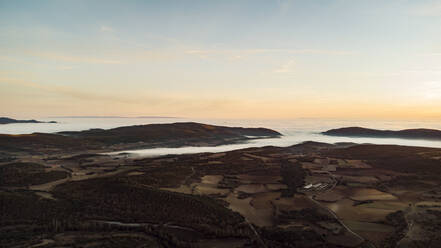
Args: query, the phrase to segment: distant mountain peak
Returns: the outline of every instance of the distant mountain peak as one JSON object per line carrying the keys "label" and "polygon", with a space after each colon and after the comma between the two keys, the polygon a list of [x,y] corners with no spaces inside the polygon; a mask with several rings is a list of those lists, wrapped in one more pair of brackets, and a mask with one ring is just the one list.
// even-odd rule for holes
{"label": "distant mountain peak", "polygon": [[57,123],[54,121],[46,122],[38,121],[33,119],[29,120],[19,120],[6,117],[0,117],[0,124],[7,124],[24,123]]}

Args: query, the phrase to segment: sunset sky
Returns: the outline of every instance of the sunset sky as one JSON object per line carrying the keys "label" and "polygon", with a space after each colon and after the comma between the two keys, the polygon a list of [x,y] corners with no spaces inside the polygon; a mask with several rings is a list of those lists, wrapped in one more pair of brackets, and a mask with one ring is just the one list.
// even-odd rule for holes
{"label": "sunset sky", "polygon": [[100,1],[13,1],[0,0],[0,115],[21,118],[34,118],[51,116],[94,115],[142,116],[151,115],[208,118],[341,118],[441,119],[441,1],[377,1],[371,0],[301,1]]}

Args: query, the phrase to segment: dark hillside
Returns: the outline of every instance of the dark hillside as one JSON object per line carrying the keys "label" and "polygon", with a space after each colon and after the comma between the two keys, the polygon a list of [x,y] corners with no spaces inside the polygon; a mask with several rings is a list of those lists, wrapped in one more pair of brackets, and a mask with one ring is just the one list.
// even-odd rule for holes
{"label": "dark hillside", "polygon": [[372,129],[357,127],[345,127],[347,128],[332,129],[322,133],[322,134],[332,136],[355,137],[365,137],[388,138],[397,138],[416,139],[420,139],[441,140],[441,130],[429,129],[408,129],[396,131],[388,130],[382,130]]}

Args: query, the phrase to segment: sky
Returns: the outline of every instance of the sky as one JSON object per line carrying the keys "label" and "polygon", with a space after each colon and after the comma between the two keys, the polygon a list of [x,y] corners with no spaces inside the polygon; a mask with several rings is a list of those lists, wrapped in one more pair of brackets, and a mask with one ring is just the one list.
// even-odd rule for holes
{"label": "sky", "polygon": [[171,116],[195,118],[263,118],[267,119],[318,118],[406,119],[441,119],[441,1],[313,0],[298,1],[280,0],[167,1],[80,1],[21,1],[0,0],[0,115],[20,118],[85,115],[108,116]]}

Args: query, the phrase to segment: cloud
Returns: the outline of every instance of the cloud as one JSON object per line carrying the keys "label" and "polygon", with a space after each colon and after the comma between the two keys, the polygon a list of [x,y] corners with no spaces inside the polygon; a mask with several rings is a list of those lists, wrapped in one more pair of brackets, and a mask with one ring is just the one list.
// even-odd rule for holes
{"label": "cloud", "polygon": [[408,70],[400,72],[398,75],[405,74],[414,74],[427,75],[432,74],[441,75],[441,69],[415,69],[411,70]]}
{"label": "cloud", "polygon": [[441,52],[435,52],[431,53],[422,53],[418,55],[422,56],[441,56]]}
{"label": "cloud", "polygon": [[279,6],[279,10],[282,14],[286,14],[292,6],[293,2],[290,0],[278,0],[277,2],[278,8]]}
{"label": "cloud", "polygon": [[103,32],[113,32],[115,31],[112,27],[103,25],[103,26],[100,27],[100,31]]}
{"label": "cloud", "polygon": [[413,7],[409,12],[410,15],[419,16],[432,17],[437,16],[441,16],[441,3],[439,2],[432,2],[428,3],[419,5]]}
{"label": "cloud", "polygon": [[243,58],[243,56],[239,55],[234,55],[230,57],[230,60],[239,60]]}
{"label": "cloud", "polygon": [[279,73],[283,73],[294,72],[295,70],[295,64],[296,64],[294,60],[289,60],[289,61],[285,63],[278,68],[277,68],[272,72]]}
{"label": "cloud", "polygon": [[408,98],[408,102],[433,102],[431,103],[437,102],[441,103],[441,81],[433,80],[428,81],[422,81],[418,82],[418,81],[409,82],[402,87],[401,92],[405,93]]}
{"label": "cloud", "polygon": [[72,62],[80,63],[101,64],[124,64],[124,62],[119,60],[110,59],[104,58],[98,58],[94,57],[82,56],[67,55],[55,53],[47,52],[34,52],[30,51],[32,52],[27,52],[26,54],[37,57],[55,60],[59,61]]}
{"label": "cloud", "polygon": [[429,81],[427,82],[423,82],[421,85],[421,89],[420,89],[423,94],[425,98],[430,99],[441,99],[441,82],[439,81]]}
{"label": "cloud", "polygon": [[274,53],[297,54],[313,54],[336,55],[354,55],[359,53],[355,51],[341,50],[316,49],[236,49],[192,49],[190,50],[185,50],[184,53],[187,54],[200,56],[219,55],[225,55],[229,57],[239,57],[241,58],[248,55],[263,54]]}
{"label": "cloud", "polygon": [[56,68],[59,70],[60,70],[64,71],[73,69],[73,67],[69,66],[60,66]]}
{"label": "cloud", "polygon": [[22,87],[55,94],[64,97],[74,98],[81,101],[94,102],[109,104],[113,106],[122,106],[126,105],[135,106],[141,106],[151,108],[168,108],[166,109],[197,111],[213,109],[217,109],[227,107],[234,107],[236,102],[239,106],[236,99],[226,99],[221,97],[199,96],[196,97],[191,94],[175,94],[168,92],[151,92],[150,94],[144,93],[140,95],[123,96],[111,94],[105,94],[92,90],[84,90],[71,87],[64,85],[41,83],[25,80],[9,77],[0,77],[0,84],[7,84],[13,87]]}
{"label": "cloud", "polygon": [[[104,64],[113,65],[135,63],[145,61],[160,61],[181,59],[187,56],[196,56],[202,59],[215,58],[219,58],[231,61],[236,61],[244,59],[250,56],[261,55],[312,54],[317,54],[341,56],[353,55],[358,53],[353,51],[339,50],[313,49],[194,49],[176,48],[174,49],[161,49],[157,50],[147,49],[141,49],[131,50],[127,52],[119,52],[105,53],[114,55],[111,57],[105,57],[89,55],[80,55],[64,52],[66,51],[53,51],[21,50],[13,51],[14,56],[31,56],[43,59],[53,60],[59,62],[94,64]],[[16,60],[22,62],[28,61],[9,56],[0,56],[0,60]],[[58,69],[69,70],[70,65],[63,68],[59,67]]]}
{"label": "cloud", "polygon": [[82,100],[96,101],[96,100],[113,102],[124,103],[136,103],[134,100],[127,98],[120,97],[100,94],[98,94],[92,91],[85,91],[76,89],[71,87],[51,84],[45,84],[28,81],[12,78],[0,78],[0,83],[5,83],[7,84],[19,86],[36,89],[44,91],[70,97],[75,98]]}

